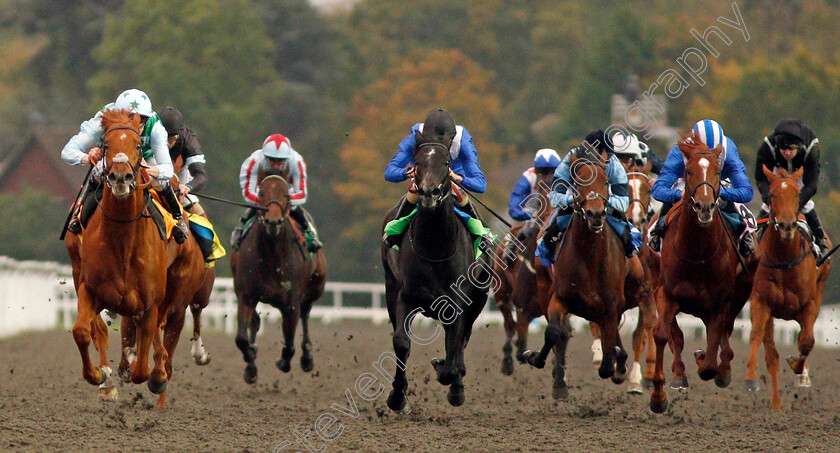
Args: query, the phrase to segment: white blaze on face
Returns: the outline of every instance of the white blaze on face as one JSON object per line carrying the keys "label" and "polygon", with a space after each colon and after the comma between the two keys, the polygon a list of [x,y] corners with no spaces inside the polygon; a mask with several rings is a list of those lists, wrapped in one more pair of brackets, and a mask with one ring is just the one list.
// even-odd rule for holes
{"label": "white blaze on face", "polygon": [[785,181],[784,180],[781,184],[781,188],[784,190],[785,189],[787,189],[788,183]]}
{"label": "white blaze on face", "polygon": [[[630,190],[631,198],[633,200],[641,200],[641,181],[638,179],[629,179],[628,182],[628,186]],[[630,213],[631,220],[635,221],[641,219],[643,215],[641,203],[635,202]]]}
{"label": "white blaze on face", "polygon": [[[703,180],[705,181],[707,177],[707,172],[710,165],[710,161],[705,158],[701,158],[699,162],[700,167],[702,168],[702,172]],[[708,195],[708,185],[703,185],[704,195]]]}

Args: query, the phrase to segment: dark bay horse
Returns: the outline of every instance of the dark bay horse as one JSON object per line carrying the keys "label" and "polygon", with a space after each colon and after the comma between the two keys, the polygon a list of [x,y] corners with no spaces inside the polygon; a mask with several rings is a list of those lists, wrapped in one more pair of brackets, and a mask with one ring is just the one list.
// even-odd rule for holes
{"label": "dark bay horse", "polygon": [[750,298],[750,312],[752,324],[750,339],[750,350],[746,380],[748,391],[758,390],[759,386],[756,374],[758,346],[764,342],[766,365],[772,381],[771,410],[781,410],[782,402],[778,388],[779,356],[775,347],[773,318],[796,320],[801,328],[798,338],[799,358],[789,356],[787,360],[796,377],[795,387],[810,387],[806,360],[815,342],[813,326],[819,314],[825,285],[832,263],[829,259],[818,268],[811,244],[797,226],[800,190],[797,184],[803,173],[803,167],[790,175],[782,169],[778,176],[764,166],[763,170],[770,183],[770,212],[767,226],[758,247],[760,260]]}
{"label": "dark bay horse", "polygon": [[611,378],[616,383],[623,382],[627,373],[626,364],[627,354],[624,349],[618,332],[619,318],[625,306],[625,280],[627,272],[627,262],[621,240],[607,224],[608,180],[603,163],[597,154],[582,159],[572,155],[569,162],[574,170],[576,194],[574,202],[574,213],[559,249],[553,270],[553,285],[550,300],[542,307],[548,323],[545,333],[545,343],[541,350],[528,352],[528,362],[538,368],[543,368],[549,351],[554,347],[556,358],[554,372],[553,397],[562,399],[568,396],[568,390],[565,380],[564,356],[571,329],[563,320],[572,313],[600,326],[604,355],[598,372],[601,378]]}
{"label": "dark bay horse", "polygon": [[[686,160],[684,175],[685,187],[682,200],[673,208],[668,229],[662,243],[660,266],[661,284],[656,294],[660,317],[655,332],[655,340],[657,351],[654,384],[650,405],[652,412],[661,413],[667,409],[667,399],[663,387],[665,380],[663,370],[664,349],[669,340],[674,354],[673,369],[675,380],[681,380],[680,386],[686,386],[685,366],[681,358],[684,339],[675,318],[680,311],[696,316],[705,323],[707,334],[707,350],[694,352],[699,375],[702,380],[714,379],[719,388],[727,387],[731,380],[731,361],[734,355],[729,343],[735,319],[745,304],[749,295],[756,266],[754,255],[746,260],[746,270],[740,264],[733,232],[722,214],[714,215],[719,201],[721,164],[718,159],[723,148],[709,149],[694,132],[681,140],[678,145]],[[718,365],[718,348],[722,362]]]}
{"label": "dark bay horse", "polygon": [[[102,118],[106,184],[99,206],[89,222],[80,248],[69,248],[74,266],[74,281],[78,287],[78,317],[73,329],[73,335],[82,357],[84,378],[92,384],[102,384],[108,376],[99,368],[92,367],[88,351],[92,332],[96,340],[104,325],[98,315],[104,308],[123,316],[123,335],[136,338],[137,347],[134,361],[126,360],[126,347],[120,366],[133,383],[147,382],[151,391],[159,395],[158,407],[165,408],[165,389],[172,372],[172,357],[179,338],[188,298],[198,290],[203,276],[203,259],[195,241],[178,246],[173,240],[161,241],[156,225],[146,213],[150,203],[149,184],[139,181],[149,177],[141,172],[140,117],[126,111],[105,111]],[[149,371],[148,356],[153,345],[155,368]],[[74,259],[74,250],[79,252]]]}
{"label": "dark bay horse", "polygon": [[[415,135],[415,181],[420,198],[416,214],[403,237],[399,251],[382,245],[381,254],[385,276],[387,308],[394,332],[393,343],[397,364],[392,390],[387,400],[388,407],[396,412],[407,413],[411,410],[406,398],[407,380],[405,366],[412,342],[411,321],[417,313],[441,321],[445,335],[446,359],[432,361],[439,383],[450,386],[447,397],[450,405],[459,406],[465,401],[463,377],[466,373],[464,351],[469,340],[474,322],[486,304],[492,269],[487,253],[475,258],[473,239],[454,210],[453,197],[449,176],[450,166],[449,143],[427,131],[425,136],[418,131]],[[385,223],[396,217],[396,207],[386,215]]]}
{"label": "dark bay horse", "polygon": [[259,174],[259,205],[267,209],[260,210],[253,220],[251,231],[243,238],[239,249],[231,251],[231,265],[234,281],[234,288],[238,299],[237,318],[238,327],[235,342],[242,353],[246,364],[243,378],[247,384],[254,384],[257,379],[257,367],[255,361],[257,353],[256,335],[260,327],[260,317],[256,310],[257,303],[262,302],[279,309],[282,314],[282,327],[285,342],[281,357],[275,364],[283,373],[291,370],[291,359],[295,353],[294,339],[298,321],[302,322],[303,336],[301,344],[302,353],[300,363],[303,371],[308,372],[313,369],[312,346],[309,336],[309,314],[313,303],[323,294],[326,281],[326,262],[323,250],[310,255],[302,243],[300,229],[289,215],[291,206],[287,181],[276,169]]}
{"label": "dark bay horse", "polygon": [[[527,349],[528,329],[531,321],[543,315],[540,297],[548,298],[550,291],[539,292],[537,267],[541,265],[535,254],[542,225],[546,225],[553,211],[550,205],[548,195],[554,173],[536,173],[539,189],[536,199],[537,206],[532,215],[534,225],[521,224],[511,228],[505,240],[496,250],[496,255],[499,259],[494,260],[493,271],[501,280],[494,293],[494,298],[503,316],[506,341],[503,346],[502,374],[509,375],[513,374],[512,339],[516,335],[517,360],[521,363],[527,362],[524,353]],[[508,241],[514,241],[514,246],[509,246]],[[516,237],[524,236],[521,242]],[[505,256],[510,252],[515,256]]]}

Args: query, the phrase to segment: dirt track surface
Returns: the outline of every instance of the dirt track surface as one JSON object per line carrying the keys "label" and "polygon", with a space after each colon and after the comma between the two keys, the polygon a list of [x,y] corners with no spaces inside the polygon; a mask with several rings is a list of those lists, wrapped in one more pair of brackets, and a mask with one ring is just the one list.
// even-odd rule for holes
{"label": "dirt track surface", "polygon": [[[368,403],[353,388],[359,374],[377,373],[372,364],[384,352],[392,350],[390,325],[376,326],[366,321],[326,325],[314,320],[312,330],[315,370],[304,374],[299,367],[299,344],[290,374],[282,374],[275,366],[282,344],[278,325],[263,324],[268,333],[259,338],[259,381],[251,387],[242,380],[244,364],[231,336],[205,333],[204,341],[214,360],[203,368],[192,363],[186,329],[175,358],[175,375],[169,386],[169,408],[163,411],[152,408],[157,399],[144,385],[121,385],[119,402],[103,403],[96,398],[96,388],[82,380],[79,354],[68,331],[25,334],[0,342],[0,451],[271,451],[287,440],[290,446],[278,451],[309,451],[295,442],[294,431],[311,430],[312,447],[333,451],[489,452],[502,451],[727,451],[837,451],[840,447],[840,367],[837,351],[815,350],[810,361],[813,388],[795,393],[789,368],[781,373],[783,412],[769,412],[769,382],[755,395],[743,391],[747,346],[736,340],[733,382],[727,390],[699,380],[694,363],[687,363],[691,389],[683,394],[667,389],[672,408],[664,415],[654,415],[648,410],[649,392],[642,396],[626,395],[625,388],[599,379],[590,364],[590,334],[578,333],[570,342],[567,377],[572,392],[568,402],[551,400],[551,371],[517,364],[513,377],[499,373],[503,333],[500,326],[483,327],[474,333],[466,354],[466,404],[456,409],[446,403],[446,388],[436,382],[429,360],[443,356],[443,338],[428,346],[413,345],[408,364],[409,398],[414,410],[407,416],[394,415],[384,403],[391,384],[378,399]],[[324,413],[333,414],[338,422],[322,432],[335,435],[339,422],[344,431],[328,444],[315,435],[316,420]],[[348,388],[360,413],[355,420],[330,406],[350,407],[344,391]],[[109,359],[118,359],[118,333],[112,331]],[[767,378],[762,350],[760,354],[760,379]],[[793,347],[780,347],[781,358],[794,352]],[[688,341],[685,360],[698,343]],[[531,336],[531,346],[542,340],[541,334]],[[670,353],[666,353],[666,366],[670,368]]]}

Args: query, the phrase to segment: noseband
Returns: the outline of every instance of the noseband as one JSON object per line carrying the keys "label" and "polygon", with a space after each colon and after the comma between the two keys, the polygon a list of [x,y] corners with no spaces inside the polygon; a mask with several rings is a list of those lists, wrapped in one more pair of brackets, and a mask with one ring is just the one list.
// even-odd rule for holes
{"label": "noseband", "polygon": [[[279,224],[283,224],[290,211],[290,197],[287,191],[286,198],[286,202],[285,206],[277,199],[272,199],[265,203],[264,207],[266,210],[259,210],[258,215],[264,217],[264,213],[267,212],[268,207],[273,204],[280,206],[282,214],[278,222]],[[263,183],[268,180],[279,180],[283,184],[288,186],[288,182],[281,176],[277,175],[269,175],[262,179],[259,185],[261,189]],[[262,189],[259,190],[262,194]],[[267,220],[263,218],[264,221]]]}

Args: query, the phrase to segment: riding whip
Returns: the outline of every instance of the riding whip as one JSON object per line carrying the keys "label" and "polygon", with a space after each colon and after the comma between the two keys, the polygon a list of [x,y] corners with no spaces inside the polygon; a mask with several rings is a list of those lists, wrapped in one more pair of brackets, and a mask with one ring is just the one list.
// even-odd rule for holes
{"label": "riding whip", "polygon": [[65,237],[67,229],[75,211],[76,211],[77,202],[81,203],[78,198],[85,192],[89,184],[90,178],[94,165],[90,165],[85,178],[84,182],[81,187],[79,192],[75,198],[64,224],[62,229],[60,235],[59,239],[63,241]]}
{"label": "riding whip", "polygon": [[824,255],[818,259],[816,264],[817,266],[818,267],[824,263],[839,247],[840,249],[840,244],[834,246],[831,250]]}
{"label": "riding whip", "polygon": [[482,202],[472,193],[465,187],[460,183],[452,179],[452,182],[455,184],[470,196],[493,215],[510,228],[513,226],[498,214]]}
{"label": "riding whip", "polygon": [[221,198],[200,193],[191,192],[191,194],[205,199],[212,200],[245,207],[251,208],[256,210],[267,211],[268,209],[264,207],[252,204],[240,202],[233,201]]}

